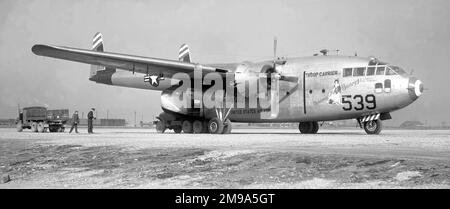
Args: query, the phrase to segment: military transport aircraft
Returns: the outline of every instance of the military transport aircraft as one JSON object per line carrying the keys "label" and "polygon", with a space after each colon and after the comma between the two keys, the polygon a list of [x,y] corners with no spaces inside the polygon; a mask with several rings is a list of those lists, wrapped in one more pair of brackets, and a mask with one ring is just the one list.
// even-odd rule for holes
{"label": "military transport aircraft", "polygon": [[103,35],[97,32],[94,36],[91,50],[51,45],[33,45],[32,52],[37,55],[90,64],[91,68],[89,80],[104,84],[161,91],[161,106],[163,111],[155,121],[157,131],[163,134],[165,130],[172,130],[177,133],[201,133],[224,134],[231,132],[232,122],[255,123],[266,123],[298,122],[300,133],[313,134],[318,132],[319,122],[346,119],[356,119],[360,127],[365,129],[367,134],[379,134],[382,128],[382,120],[391,119],[390,112],[403,108],[417,99],[423,93],[423,85],[421,81],[409,75],[399,67],[385,63],[373,57],[365,58],[356,56],[328,55],[326,50],[321,51],[323,55],[295,58],[276,58],[276,38],[274,44],[274,59],[269,61],[216,64],[200,64],[192,62],[189,48],[185,43],[180,47],[178,60],[171,60],[114,53],[104,52]]}

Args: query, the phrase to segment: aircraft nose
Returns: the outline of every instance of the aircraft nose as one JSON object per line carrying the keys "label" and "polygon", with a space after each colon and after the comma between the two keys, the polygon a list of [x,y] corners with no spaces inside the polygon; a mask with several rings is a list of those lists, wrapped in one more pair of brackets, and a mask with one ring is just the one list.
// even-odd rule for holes
{"label": "aircraft nose", "polygon": [[408,88],[408,92],[410,97],[412,100],[416,100],[423,92],[423,85],[422,81],[421,81],[414,77],[410,77],[412,78],[409,78]]}

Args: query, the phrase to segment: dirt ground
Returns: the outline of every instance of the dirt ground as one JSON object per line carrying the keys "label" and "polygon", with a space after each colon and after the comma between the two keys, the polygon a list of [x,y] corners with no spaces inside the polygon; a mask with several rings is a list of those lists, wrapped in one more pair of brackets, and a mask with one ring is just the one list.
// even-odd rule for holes
{"label": "dirt ground", "polygon": [[0,174],[10,176],[11,181],[0,184],[0,188],[450,188],[450,130],[384,130],[380,136],[368,136],[360,129],[340,130],[321,130],[315,135],[300,135],[296,129],[237,129],[230,135],[156,133],[151,129],[96,129],[94,135],[59,133],[32,133],[28,131],[18,133],[13,129],[0,129]]}

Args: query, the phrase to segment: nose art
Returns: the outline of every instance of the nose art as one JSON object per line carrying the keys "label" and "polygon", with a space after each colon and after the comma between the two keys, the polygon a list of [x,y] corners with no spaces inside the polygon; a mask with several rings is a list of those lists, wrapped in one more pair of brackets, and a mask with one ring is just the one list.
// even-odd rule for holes
{"label": "nose art", "polygon": [[409,80],[408,87],[408,91],[409,95],[412,100],[416,100],[423,92],[423,84],[421,81],[414,77],[411,77]]}

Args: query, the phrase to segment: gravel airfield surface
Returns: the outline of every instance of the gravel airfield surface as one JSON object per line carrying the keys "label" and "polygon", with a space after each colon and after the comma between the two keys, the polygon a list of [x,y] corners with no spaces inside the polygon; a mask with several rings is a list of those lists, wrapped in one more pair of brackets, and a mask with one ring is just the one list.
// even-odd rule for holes
{"label": "gravel airfield surface", "polygon": [[2,128],[0,132],[0,173],[2,177],[0,188],[450,188],[450,130],[383,130],[379,136],[366,135],[361,129],[333,130],[319,130],[319,134],[311,135],[302,135],[295,129],[234,129],[230,135],[156,133],[153,129],[103,128],[94,129],[95,134],[43,133],[33,133],[26,131],[19,133],[12,129]]}

